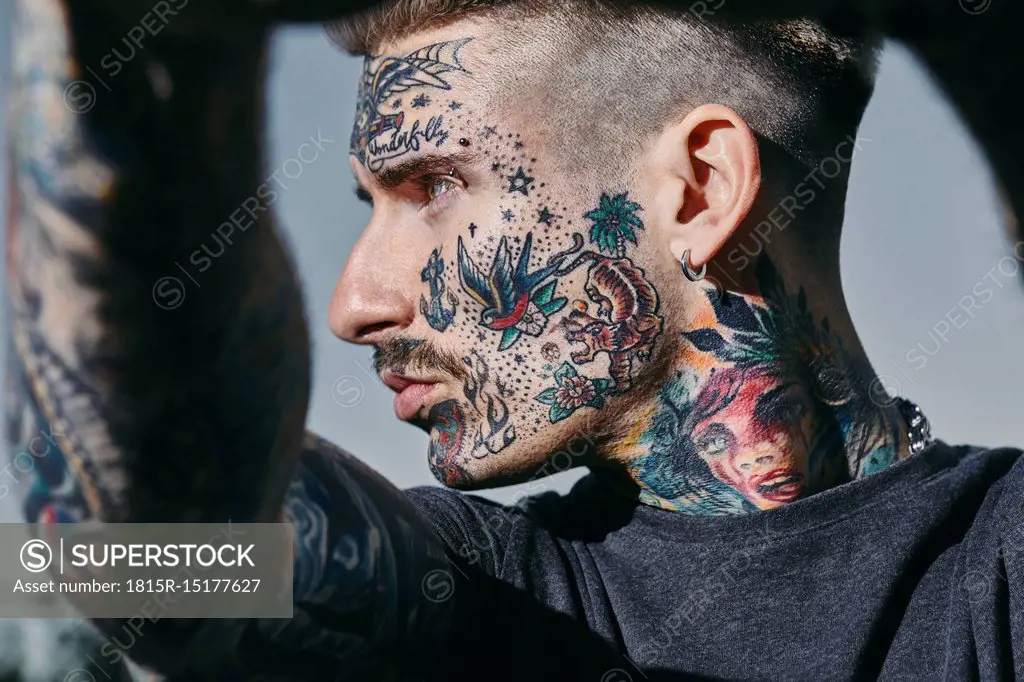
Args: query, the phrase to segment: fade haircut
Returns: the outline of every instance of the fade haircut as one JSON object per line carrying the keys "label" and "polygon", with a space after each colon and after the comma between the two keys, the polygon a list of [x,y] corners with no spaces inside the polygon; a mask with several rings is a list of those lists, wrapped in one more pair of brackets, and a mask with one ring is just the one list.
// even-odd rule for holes
{"label": "fade haircut", "polygon": [[352,55],[375,55],[382,46],[465,17],[477,17],[501,23],[493,35],[499,49],[482,58],[496,60],[487,74],[496,97],[521,116],[546,127],[546,141],[567,150],[569,167],[615,166],[626,158],[635,158],[635,150],[666,124],[683,118],[691,109],[705,103],[723,104],[738,112],[772,154],[797,161],[799,167],[813,166],[835,153],[836,145],[856,132],[873,88],[880,42],[867,35],[840,35],[813,21],[741,22],[707,6],[723,6],[728,0],[699,1],[685,11],[638,3],[627,6],[610,0],[388,0],[376,8],[326,26],[329,36]]}

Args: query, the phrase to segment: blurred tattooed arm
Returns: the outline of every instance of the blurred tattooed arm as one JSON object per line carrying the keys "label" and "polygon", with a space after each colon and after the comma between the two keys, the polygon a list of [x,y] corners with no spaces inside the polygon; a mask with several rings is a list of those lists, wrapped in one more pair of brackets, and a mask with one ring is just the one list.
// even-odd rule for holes
{"label": "blurred tattooed arm", "polygon": [[[258,191],[265,178],[261,168],[265,31],[253,28],[213,37],[153,37],[105,88],[78,83],[121,38],[106,16],[80,8],[68,18],[57,0],[20,0],[14,30],[10,211],[7,236],[9,367],[6,384],[8,445],[40,453],[29,480],[3,483],[27,494],[24,509],[28,522],[71,522],[94,518],[110,522],[292,521],[295,529],[295,619],[288,621],[235,623],[227,634],[224,621],[161,620],[147,627],[132,649],[132,658],[168,673],[198,664],[186,652],[204,653],[204,675],[216,668],[216,679],[235,679],[234,670],[287,671],[288,679],[324,679],[324,669],[360,678],[360,665],[376,665],[380,680],[391,663],[415,664],[413,650],[383,661],[367,652],[388,653],[401,642],[428,648],[444,628],[450,604],[423,603],[422,577],[446,562],[440,542],[401,492],[335,447],[304,433],[310,375],[307,330],[295,273]],[[175,269],[217,229],[223,237],[242,206],[254,219],[195,284]],[[210,648],[232,640],[238,665]],[[212,626],[219,636],[197,638],[196,633]],[[119,631],[122,622],[103,621],[100,628]]]}

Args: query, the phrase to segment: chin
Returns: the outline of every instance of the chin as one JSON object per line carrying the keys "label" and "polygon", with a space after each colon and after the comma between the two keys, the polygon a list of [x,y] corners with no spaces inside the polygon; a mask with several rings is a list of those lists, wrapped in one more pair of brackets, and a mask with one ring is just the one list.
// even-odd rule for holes
{"label": "chin", "polygon": [[446,487],[468,491],[516,485],[532,481],[582,465],[585,456],[593,448],[593,439],[584,434],[590,429],[569,421],[559,424],[549,424],[537,429],[515,428],[519,425],[535,420],[529,415],[511,414],[499,423],[482,424],[477,413],[455,400],[447,400],[431,408],[427,422],[430,428],[430,442],[428,450],[428,463],[435,478]]}
{"label": "chin", "polygon": [[531,480],[536,477],[538,465],[534,463],[513,459],[513,453],[490,454],[480,459],[471,459],[467,462],[457,463],[453,461],[438,461],[433,448],[428,454],[430,470],[438,482],[449,488],[462,491],[476,491],[520,484]]}

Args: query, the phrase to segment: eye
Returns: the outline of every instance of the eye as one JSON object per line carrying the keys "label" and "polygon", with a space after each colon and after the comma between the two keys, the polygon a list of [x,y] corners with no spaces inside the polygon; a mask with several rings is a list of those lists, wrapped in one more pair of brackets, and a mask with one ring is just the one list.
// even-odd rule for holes
{"label": "eye", "polygon": [[702,455],[709,457],[717,457],[729,452],[733,444],[733,437],[722,424],[712,424],[696,437],[695,443],[700,451]]}
{"label": "eye", "polygon": [[465,188],[465,184],[454,168],[449,173],[442,175],[432,175],[424,178],[424,186],[429,202],[433,202],[445,195],[449,194],[452,190]]}
{"label": "eye", "polygon": [[432,202],[449,191],[458,187],[456,182],[446,176],[438,176],[430,180],[427,189],[427,195]]}

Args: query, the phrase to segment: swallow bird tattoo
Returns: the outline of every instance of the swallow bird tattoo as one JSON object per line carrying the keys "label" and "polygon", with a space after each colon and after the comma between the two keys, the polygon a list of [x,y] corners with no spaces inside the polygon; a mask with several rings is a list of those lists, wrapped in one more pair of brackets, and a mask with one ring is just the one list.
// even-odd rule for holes
{"label": "swallow bird tattoo", "polygon": [[583,237],[575,233],[573,246],[551,257],[542,269],[529,273],[529,263],[532,246],[532,233],[527,233],[517,262],[514,266],[507,238],[502,236],[489,271],[486,275],[472,260],[460,237],[458,241],[458,257],[460,282],[464,291],[484,307],[480,320],[484,327],[502,333],[499,350],[505,350],[513,346],[523,333],[536,337],[542,333],[550,316],[564,307],[568,299],[554,296],[557,280],[551,279],[554,275],[565,274],[560,269],[566,259],[583,247]]}

